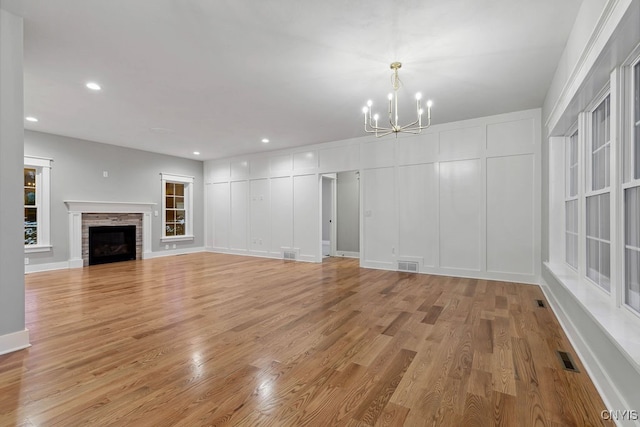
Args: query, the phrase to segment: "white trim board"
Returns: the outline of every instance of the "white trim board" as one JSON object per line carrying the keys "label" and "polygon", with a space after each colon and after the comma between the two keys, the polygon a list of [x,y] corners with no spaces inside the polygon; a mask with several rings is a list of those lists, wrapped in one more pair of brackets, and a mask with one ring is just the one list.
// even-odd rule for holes
{"label": "white trim board", "polygon": [[0,355],[6,354],[12,352],[24,349],[30,347],[31,345],[29,341],[29,330],[25,328],[24,330],[18,331],[0,336]]}

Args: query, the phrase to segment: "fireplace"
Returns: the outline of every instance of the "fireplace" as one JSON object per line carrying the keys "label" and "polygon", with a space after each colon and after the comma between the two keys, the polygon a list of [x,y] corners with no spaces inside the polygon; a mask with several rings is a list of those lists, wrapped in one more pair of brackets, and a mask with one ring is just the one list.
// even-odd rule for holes
{"label": "fireplace", "polygon": [[123,225],[121,226],[97,226],[89,227],[89,237],[88,241],[89,251],[89,265],[93,265],[123,261],[136,260],[136,225]]}
{"label": "fireplace", "polygon": [[96,201],[67,201],[65,203],[68,209],[69,229],[69,268],[79,268],[89,265],[89,250],[88,246],[89,228],[101,226],[115,226],[136,225],[136,259],[145,259],[151,257],[152,226],[152,216],[155,203],[143,203]]}

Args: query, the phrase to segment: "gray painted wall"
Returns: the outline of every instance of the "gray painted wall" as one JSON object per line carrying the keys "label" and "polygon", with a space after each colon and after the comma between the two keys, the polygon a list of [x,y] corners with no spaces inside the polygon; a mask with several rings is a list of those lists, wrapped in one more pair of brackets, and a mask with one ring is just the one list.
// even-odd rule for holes
{"label": "gray painted wall", "polygon": [[[64,200],[157,203],[155,210],[159,211],[159,216],[152,216],[152,252],[164,251],[164,243],[160,242],[162,230],[161,217],[161,182],[160,173],[194,176],[193,230],[195,238],[193,242],[176,242],[177,250],[187,248],[204,246],[204,219],[203,162],[66,137],[38,132],[25,131],[24,154],[54,159],[51,170],[51,242],[54,251],[47,253],[35,253],[27,254],[30,264],[63,262],[69,260],[68,233],[68,212]],[[108,178],[103,178],[103,171],[108,171]]]}
{"label": "gray painted wall", "polygon": [[23,156],[23,19],[0,9],[0,91],[1,95],[0,100],[0,237],[0,302],[0,336],[10,333],[25,330],[25,308],[24,271],[22,255],[24,241],[23,226],[22,164]]}
{"label": "gray painted wall", "polygon": [[352,171],[348,172],[341,172],[337,174],[337,251],[352,252],[359,252],[360,243],[359,204],[359,178],[357,172]]}

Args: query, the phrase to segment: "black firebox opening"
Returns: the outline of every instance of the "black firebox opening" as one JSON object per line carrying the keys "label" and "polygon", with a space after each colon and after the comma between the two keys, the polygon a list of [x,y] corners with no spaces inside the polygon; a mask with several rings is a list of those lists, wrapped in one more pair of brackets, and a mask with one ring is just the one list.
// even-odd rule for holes
{"label": "black firebox opening", "polygon": [[127,226],[101,226],[89,227],[89,265],[93,265],[107,263],[131,260],[136,260],[136,225],[129,225]]}

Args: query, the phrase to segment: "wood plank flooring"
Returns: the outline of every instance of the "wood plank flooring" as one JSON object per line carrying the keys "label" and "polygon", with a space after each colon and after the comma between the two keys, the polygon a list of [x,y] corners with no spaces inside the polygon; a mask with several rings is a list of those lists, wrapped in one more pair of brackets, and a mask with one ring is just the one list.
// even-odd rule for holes
{"label": "wood plank flooring", "polygon": [[[613,425],[600,419],[600,412],[606,408],[550,309],[538,307],[535,300],[545,298],[538,286],[361,269],[356,260],[331,258],[321,265],[204,253],[26,275],[27,322],[33,347],[0,357],[0,426],[77,426],[88,425],[183,426],[218,425],[259,426],[494,426],[566,426]],[[564,371],[555,350],[570,352],[580,372]]]}

